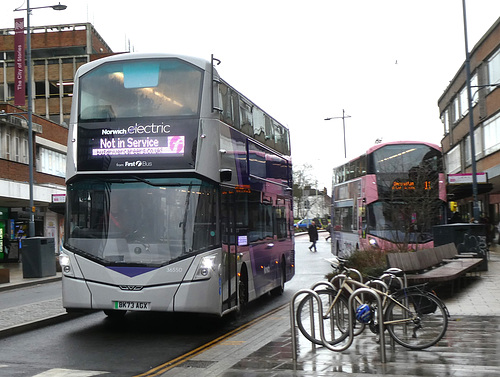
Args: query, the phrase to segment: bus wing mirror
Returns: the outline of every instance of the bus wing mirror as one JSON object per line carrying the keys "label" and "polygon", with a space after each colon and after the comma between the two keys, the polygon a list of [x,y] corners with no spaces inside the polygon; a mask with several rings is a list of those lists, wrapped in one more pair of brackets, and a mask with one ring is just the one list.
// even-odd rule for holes
{"label": "bus wing mirror", "polygon": [[221,169],[219,170],[220,174],[220,181],[223,182],[227,182],[232,180],[232,170],[230,169]]}

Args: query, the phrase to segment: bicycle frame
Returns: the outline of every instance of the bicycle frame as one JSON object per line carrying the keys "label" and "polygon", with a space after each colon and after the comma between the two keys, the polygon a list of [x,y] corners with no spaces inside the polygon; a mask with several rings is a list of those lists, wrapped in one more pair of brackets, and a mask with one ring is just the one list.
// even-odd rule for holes
{"label": "bicycle frame", "polygon": [[[338,290],[328,309],[323,314],[327,314],[332,311],[338,301],[338,297],[346,290],[350,296],[357,290],[352,288],[349,284],[351,284],[359,289],[362,288],[369,289],[375,292],[381,297],[382,311],[387,307],[387,302],[390,300],[403,309],[407,313],[411,312],[407,302],[403,304],[397,300],[393,298],[393,294],[389,294],[387,285],[381,281],[376,282],[384,287],[385,291],[380,290],[372,287],[368,284],[363,283],[353,279],[345,274],[339,274],[331,279],[330,283],[333,288],[335,287],[334,282],[337,280],[343,279],[339,289]],[[387,325],[398,324],[413,321],[416,317],[401,319],[400,320],[384,322],[384,326]],[[355,297],[356,301],[360,305],[364,303],[363,295],[360,300],[357,294]],[[406,292],[407,288],[402,288]],[[396,293],[401,292],[399,289]]]}

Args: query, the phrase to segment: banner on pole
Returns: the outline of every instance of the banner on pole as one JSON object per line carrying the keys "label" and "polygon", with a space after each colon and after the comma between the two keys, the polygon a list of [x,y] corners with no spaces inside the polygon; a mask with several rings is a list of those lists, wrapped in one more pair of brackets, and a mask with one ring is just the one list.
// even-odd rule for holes
{"label": "banner on pole", "polygon": [[14,100],[14,104],[17,106],[25,106],[25,49],[24,26],[24,18],[17,18],[15,21],[14,53],[15,61]]}

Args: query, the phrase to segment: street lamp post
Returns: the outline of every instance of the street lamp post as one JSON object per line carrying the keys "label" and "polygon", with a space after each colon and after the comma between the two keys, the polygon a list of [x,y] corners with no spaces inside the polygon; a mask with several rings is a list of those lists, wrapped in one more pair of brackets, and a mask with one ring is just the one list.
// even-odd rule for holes
{"label": "street lamp post", "polygon": [[345,119],[350,117],[349,115],[345,115],[345,110],[344,109],[342,110],[343,114],[342,117],[333,117],[325,118],[324,120],[342,119],[343,121],[343,129],[344,145],[344,149],[345,159],[346,157],[346,142],[345,123]]}
{"label": "street lamp post", "polygon": [[472,175],[473,212],[474,221],[479,221],[480,213],[478,199],[477,170],[476,166],[475,149],[474,125],[472,99],[471,82],[470,59],[470,55],[468,47],[468,35],[467,30],[466,9],[465,0],[462,0],[463,14],[464,32],[465,50],[466,58],[465,62],[466,78],[468,101],[469,132],[470,140],[471,163]]}
{"label": "street lamp post", "polygon": [[35,233],[35,229],[34,214],[35,212],[33,194],[33,155],[32,114],[33,110],[32,101],[32,74],[31,51],[31,41],[30,18],[31,10],[35,9],[50,8],[57,10],[64,10],[68,7],[59,3],[57,5],[36,7],[30,8],[30,0],[26,0],[26,8],[17,8],[13,11],[27,11],[27,29],[26,54],[27,76],[27,90],[28,104],[27,108],[28,122],[28,140],[29,174],[29,209],[30,213],[28,233],[28,237],[34,237]]}

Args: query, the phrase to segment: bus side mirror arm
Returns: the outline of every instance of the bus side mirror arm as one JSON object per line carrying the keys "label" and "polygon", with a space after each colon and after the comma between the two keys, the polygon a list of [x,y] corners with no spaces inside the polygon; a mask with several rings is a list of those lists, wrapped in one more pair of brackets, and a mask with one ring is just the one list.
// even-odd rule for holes
{"label": "bus side mirror arm", "polygon": [[222,112],[222,110],[218,108],[215,107],[214,102],[214,93],[215,85],[213,85],[217,82],[218,84],[220,79],[214,80],[214,62],[216,62],[218,66],[222,62],[218,59],[214,58],[213,54],[211,54],[211,100],[211,104],[212,112],[217,111]]}

